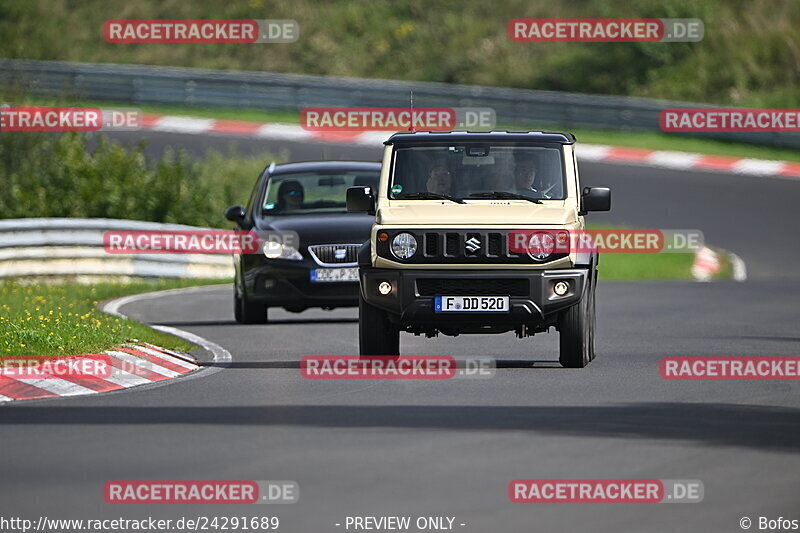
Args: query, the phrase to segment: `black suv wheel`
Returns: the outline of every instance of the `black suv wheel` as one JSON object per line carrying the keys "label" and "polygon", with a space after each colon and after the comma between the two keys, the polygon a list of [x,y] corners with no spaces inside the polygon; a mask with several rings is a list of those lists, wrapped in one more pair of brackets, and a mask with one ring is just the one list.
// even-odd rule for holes
{"label": "black suv wheel", "polygon": [[386,312],[369,304],[359,295],[359,350],[360,355],[398,356],[400,352],[399,345],[400,332],[398,327],[391,323]]}
{"label": "black suv wheel", "polygon": [[587,282],[585,293],[581,301],[561,313],[558,320],[559,340],[560,353],[559,360],[562,366],[568,368],[583,368],[595,357],[594,348],[595,308],[595,288],[596,272],[593,271]]}
{"label": "black suv wheel", "polygon": [[241,297],[237,294],[234,295],[234,310],[235,320],[240,323],[247,324],[263,324],[268,323],[268,308],[263,304],[249,302],[245,296]]}

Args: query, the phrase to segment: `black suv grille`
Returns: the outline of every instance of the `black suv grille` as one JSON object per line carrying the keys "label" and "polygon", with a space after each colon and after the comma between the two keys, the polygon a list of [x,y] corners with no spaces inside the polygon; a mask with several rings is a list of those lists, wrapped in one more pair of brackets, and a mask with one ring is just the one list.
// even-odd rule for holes
{"label": "black suv grille", "polygon": [[319,264],[335,264],[356,263],[358,251],[361,245],[359,244],[334,244],[332,245],[313,245],[308,247],[309,251]]}
{"label": "black suv grille", "polygon": [[418,295],[423,296],[436,296],[440,295],[467,296],[529,296],[529,280],[521,278],[517,279],[455,279],[421,278],[416,280]]}

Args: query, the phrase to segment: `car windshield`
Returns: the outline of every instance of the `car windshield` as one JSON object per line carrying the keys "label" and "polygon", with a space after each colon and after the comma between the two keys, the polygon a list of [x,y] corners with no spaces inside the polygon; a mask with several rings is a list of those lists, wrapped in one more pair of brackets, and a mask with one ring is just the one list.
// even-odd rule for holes
{"label": "car windshield", "polygon": [[471,199],[475,200],[495,198],[545,200],[563,200],[566,196],[566,183],[561,146],[525,146],[495,143],[491,144],[479,144],[396,147],[389,197],[393,199],[424,199],[434,200],[443,196],[458,199]]}
{"label": "car windshield", "polygon": [[294,215],[326,212],[337,213],[346,213],[346,191],[348,187],[364,185],[376,188],[379,180],[379,171],[344,171],[281,174],[270,176],[262,207],[265,215],[273,216]]}

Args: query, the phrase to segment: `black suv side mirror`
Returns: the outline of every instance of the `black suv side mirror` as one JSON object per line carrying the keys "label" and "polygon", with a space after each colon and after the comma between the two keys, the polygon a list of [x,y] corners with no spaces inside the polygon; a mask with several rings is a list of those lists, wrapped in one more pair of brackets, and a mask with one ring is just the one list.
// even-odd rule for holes
{"label": "black suv side mirror", "polygon": [[603,187],[584,187],[581,199],[581,208],[579,214],[584,216],[587,212],[594,211],[610,211],[611,207],[611,192],[609,188]]}
{"label": "black suv side mirror", "polygon": [[358,212],[371,214],[375,215],[375,198],[374,198],[371,187],[361,186],[349,187],[346,192],[346,201],[347,211],[353,213]]}
{"label": "black suv side mirror", "polygon": [[244,219],[246,215],[245,209],[241,205],[237,205],[228,208],[224,214],[227,219],[238,224],[240,224]]}

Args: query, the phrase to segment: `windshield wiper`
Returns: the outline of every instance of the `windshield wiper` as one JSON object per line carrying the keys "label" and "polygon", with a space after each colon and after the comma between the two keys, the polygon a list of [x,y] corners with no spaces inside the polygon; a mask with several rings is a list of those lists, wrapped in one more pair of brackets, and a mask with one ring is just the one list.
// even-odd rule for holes
{"label": "windshield wiper", "polygon": [[539,204],[543,203],[540,200],[529,197],[525,195],[515,193],[500,191],[493,191],[491,192],[486,192],[474,193],[469,195],[470,197],[481,198],[511,199],[519,199],[528,201],[534,203]]}
{"label": "windshield wiper", "polygon": [[419,192],[415,193],[410,193],[404,194],[400,196],[395,196],[395,198],[400,199],[439,199],[448,200],[456,203],[463,204],[465,203],[463,199],[455,197],[448,195],[430,192]]}

